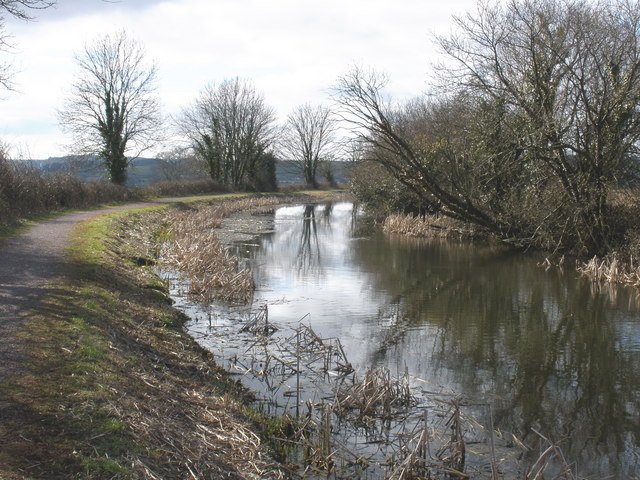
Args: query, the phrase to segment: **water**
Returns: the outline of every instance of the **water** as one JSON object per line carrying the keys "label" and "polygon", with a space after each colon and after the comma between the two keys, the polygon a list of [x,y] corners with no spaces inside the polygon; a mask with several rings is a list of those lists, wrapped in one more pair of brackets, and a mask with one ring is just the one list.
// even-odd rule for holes
{"label": "water", "polygon": [[[402,238],[364,229],[362,216],[348,202],[331,205],[284,207],[263,220],[273,221],[272,231],[255,239],[234,244],[234,252],[247,260],[255,274],[257,288],[253,306],[268,305],[269,320],[286,333],[303,321],[322,337],[339,337],[352,365],[359,371],[368,366],[386,366],[393,374],[405,372],[423,380],[424,390],[462,393],[468,403],[492,403],[494,426],[535,447],[540,441],[534,429],[560,444],[565,456],[577,465],[578,474],[592,478],[639,478],[640,464],[640,318],[637,293],[633,289],[599,290],[571,269],[546,271],[536,264],[540,259],[498,247]],[[238,330],[247,319],[245,311],[218,305],[190,311],[194,319],[188,327],[191,333],[227,362],[247,349],[237,344]],[[277,402],[291,404],[292,376],[277,388]],[[245,376],[251,388],[261,388],[256,381]]]}

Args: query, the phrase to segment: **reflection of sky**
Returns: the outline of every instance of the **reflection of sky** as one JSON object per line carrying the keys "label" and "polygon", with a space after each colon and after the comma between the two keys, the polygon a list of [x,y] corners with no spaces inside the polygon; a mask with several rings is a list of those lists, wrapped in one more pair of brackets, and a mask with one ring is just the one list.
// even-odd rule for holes
{"label": "reflection of sky", "polygon": [[[281,327],[294,326],[303,318],[321,337],[339,337],[349,360],[358,369],[372,364],[387,366],[394,375],[405,370],[424,380],[423,390],[444,390],[467,394],[474,400],[494,402],[496,418],[502,428],[527,433],[532,425],[557,439],[569,432],[574,443],[566,442],[566,450],[576,458],[582,455],[582,463],[614,462],[622,456],[640,454],[640,447],[628,445],[621,450],[607,438],[623,438],[637,425],[640,402],[640,319],[634,293],[623,289],[614,294],[594,292],[590,283],[568,272],[543,271],[532,258],[500,249],[442,242],[422,242],[374,234],[368,238],[354,238],[355,216],[351,204],[343,203],[327,206],[281,208],[275,214],[273,231],[238,249],[246,253],[256,278],[255,305],[268,304],[269,320]],[[243,353],[244,349],[235,349],[227,339],[239,330],[239,316],[223,310],[214,315],[212,332],[218,333],[211,349],[215,352]],[[206,321],[189,327],[193,334],[209,335]],[[624,461],[624,472],[632,471],[635,464]]]}
{"label": "reflection of sky", "polygon": [[[258,303],[268,303],[270,317],[274,322],[296,323],[306,315],[305,322],[310,322],[315,330],[325,336],[336,336],[349,343],[364,341],[371,327],[369,323],[377,318],[380,306],[388,301],[388,294],[373,288],[369,273],[363,271],[353,259],[353,250],[358,248],[361,241],[352,238],[349,226],[354,213],[351,203],[339,203],[332,206],[329,216],[325,206],[316,206],[312,217],[304,216],[305,211],[303,206],[281,208],[275,214],[275,233],[262,240],[262,247],[254,260],[253,266],[257,287],[255,298]],[[359,358],[349,358],[353,362],[363,361],[362,354],[351,350]]]}

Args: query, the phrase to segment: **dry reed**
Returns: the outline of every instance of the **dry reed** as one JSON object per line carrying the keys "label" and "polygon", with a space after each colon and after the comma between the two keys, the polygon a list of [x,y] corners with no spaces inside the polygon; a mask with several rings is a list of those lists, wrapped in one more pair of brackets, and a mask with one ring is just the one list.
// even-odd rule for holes
{"label": "dry reed", "polygon": [[253,275],[250,270],[241,268],[238,261],[218,239],[215,229],[219,228],[224,217],[238,211],[271,209],[276,205],[283,203],[283,199],[274,197],[260,198],[251,197],[243,199],[225,201],[175,212],[168,221],[169,240],[162,248],[162,260],[163,264],[177,271],[188,280],[188,293],[196,296],[206,302],[216,299],[234,302],[245,302],[249,300],[254,290]]}
{"label": "dry reed", "polygon": [[[234,357],[233,368],[245,375],[250,374],[263,381],[267,391],[294,401],[295,419],[298,426],[289,438],[280,440],[301,453],[290,462],[289,469],[304,475],[325,476],[328,472],[338,478],[349,478],[360,475],[373,478],[398,479],[421,478],[446,478],[453,474],[464,479],[465,445],[460,408],[456,402],[444,401],[417,410],[418,398],[413,391],[408,372],[395,379],[386,368],[368,369],[358,375],[352,367],[338,338],[321,338],[310,326],[300,323],[290,335],[271,335],[266,308],[262,308],[239,329],[253,337],[245,351],[245,360]],[[318,404],[303,398],[304,394],[323,398]],[[365,432],[366,442],[357,441],[359,429]],[[434,413],[429,421],[427,411]],[[431,444],[437,452],[432,455]]]}
{"label": "dry reed", "polygon": [[355,378],[351,384],[341,386],[337,393],[337,405],[340,410],[357,410],[360,416],[387,418],[395,413],[395,409],[408,407],[415,403],[409,384],[408,373],[397,379],[392,377],[388,368],[366,369],[362,379]]}
{"label": "dry reed", "polygon": [[462,224],[444,216],[418,216],[398,214],[394,214],[387,217],[384,222],[383,227],[384,232],[404,235],[414,237],[433,238],[456,239],[474,238],[477,234],[470,226]]}
{"label": "dry reed", "polygon": [[[487,428],[462,413],[467,405],[444,394],[430,391],[416,394],[412,383],[424,383],[410,377],[407,372],[395,379],[386,368],[367,369],[360,374],[352,370],[341,373],[341,365],[351,365],[338,339],[320,337],[310,326],[301,323],[288,335],[281,329],[273,336],[265,307],[261,307],[240,329],[249,336],[244,360],[234,357],[234,368],[244,374],[259,377],[274,396],[278,394],[292,402],[279,407],[294,414],[285,413],[297,426],[288,438],[277,439],[289,448],[288,470],[304,477],[361,478],[376,478],[388,480],[429,479],[508,479],[540,480],[544,477],[562,480],[577,480],[567,468],[559,448],[549,443],[527,471],[528,477],[515,474],[521,449],[513,446],[498,445],[494,438],[502,438],[493,429],[492,418]],[[313,402],[306,397],[322,397],[320,402]],[[505,471],[513,471],[512,476],[505,476]],[[515,439],[514,443],[525,449],[523,445]],[[559,465],[563,476],[557,476]]]}
{"label": "dry reed", "polygon": [[630,258],[629,262],[624,262],[620,260],[616,254],[613,254],[602,258],[594,256],[590,261],[577,266],[577,271],[582,274],[597,282],[625,285],[640,288],[640,265],[634,264],[633,258]]}
{"label": "dry reed", "polygon": [[[543,480],[547,479],[558,480],[578,480],[578,477],[574,474],[573,470],[566,460],[560,448],[540,433],[534,429],[533,431],[539,436],[544,443],[543,444],[546,448],[542,451],[536,460],[527,470],[523,480]],[[548,473],[550,470],[557,472],[553,474]]]}

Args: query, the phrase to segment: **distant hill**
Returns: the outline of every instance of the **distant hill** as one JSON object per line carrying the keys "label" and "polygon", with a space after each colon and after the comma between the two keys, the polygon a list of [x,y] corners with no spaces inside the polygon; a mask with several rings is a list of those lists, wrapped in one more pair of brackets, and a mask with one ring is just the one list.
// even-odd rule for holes
{"label": "distant hill", "polygon": [[[49,173],[62,172],[72,172],[84,181],[103,180],[107,178],[103,167],[95,160],[80,160],[76,157],[70,156],[66,157],[51,157],[45,160],[35,160],[27,161],[28,165]],[[161,160],[141,157],[132,162],[128,172],[127,186],[144,186],[167,180]],[[305,179],[292,161],[278,161],[276,165],[276,177],[280,186],[303,184]],[[350,165],[344,162],[334,162],[332,168],[335,181],[342,185],[348,181]],[[189,180],[206,177],[202,172],[194,172],[184,176],[183,180]],[[327,180],[319,175],[317,180],[323,184]]]}
{"label": "distant hill", "polygon": [[[284,160],[286,161],[278,161],[276,165],[276,174],[278,185],[282,186],[289,185],[304,184],[304,177],[293,161]],[[350,177],[350,166],[352,165],[345,162],[332,162],[332,173],[336,182],[339,184],[343,184],[347,183]],[[318,172],[317,181],[324,184],[327,180],[323,177],[321,172]]]}

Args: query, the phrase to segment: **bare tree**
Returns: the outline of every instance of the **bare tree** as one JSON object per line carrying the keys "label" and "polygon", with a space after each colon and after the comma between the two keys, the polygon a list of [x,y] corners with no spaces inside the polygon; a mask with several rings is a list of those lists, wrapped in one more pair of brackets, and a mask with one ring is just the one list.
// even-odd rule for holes
{"label": "bare tree", "polygon": [[[439,211],[454,218],[474,223],[491,231],[499,232],[509,227],[501,224],[477,205],[473,198],[459,193],[460,183],[453,175],[455,171],[443,171],[442,166],[449,164],[450,156],[456,154],[450,148],[452,144],[441,139],[439,133],[453,133],[447,129],[438,129],[429,136],[421,132],[415,105],[408,105],[405,109],[392,107],[382,93],[388,79],[382,75],[357,68],[340,79],[334,90],[343,120],[353,125],[360,145],[368,145],[362,151],[365,157],[381,164],[400,182],[423,199],[431,211]],[[435,125],[430,118],[425,118],[423,123]],[[461,170],[458,160],[451,165],[458,165],[457,170]]]}
{"label": "bare tree", "polygon": [[384,78],[357,70],[341,79],[337,89],[344,116],[357,126],[380,162],[401,182],[443,213],[478,225],[517,245],[538,245],[593,254],[608,251],[610,231],[607,193],[629,170],[640,136],[640,7],[636,1],[599,1],[584,3],[567,0],[511,0],[506,3],[480,3],[478,12],[457,20],[459,35],[439,39],[443,49],[454,62],[441,71],[449,96],[438,105],[391,108],[382,95]]}
{"label": "bare tree", "polygon": [[[14,17],[25,20],[29,20],[33,19],[30,10],[39,10],[48,8],[55,4],[54,0],[0,0],[0,12],[3,11]],[[0,65],[0,85],[10,91],[13,87],[11,79],[12,75],[12,69],[9,62],[2,62]],[[0,51],[6,52],[11,50],[12,46],[10,40],[10,36],[6,31],[4,19],[0,13]]]}
{"label": "bare tree", "polygon": [[485,100],[500,101],[516,121],[502,126],[511,130],[512,141],[529,161],[531,169],[553,179],[562,193],[560,201],[574,208],[567,219],[583,248],[591,253],[601,253],[608,248],[607,200],[609,189],[619,181],[640,137],[640,116],[637,111],[640,100],[640,4],[634,0],[579,2],[568,0],[512,0],[503,5],[481,5],[478,14],[456,19],[460,35],[439,39],[442,47],[456,66],[444,70],[447,83]]}
{"label": "bare tree", "polygon": [[[8,61],[2,61],[0,64],[0,86],[7,90],[12,90],[13,88],[11,63]],[[5,52],[10,51],[12,46],[10,42],[10,37],[6,30],[3,19],[0,17],[0,51]]]}
{"label": "bare tree", "polygon": [[281,137],[280,148],[284,158],[293,161],[297,168],[303,173],[306,184],[314,188],[318,187],[317,176],[318,168],[322,162],[331,162],[336,152],[337,145],[335,139],[336,123],[331,114],[330,110],[321,106],[313,107],[307,104],[299,107],[289,115]]}
{"label": "bare tree", "polygon": [[202,167],[202,163],[196,159],[191,149],[183,147],[174,147],[168,150],[159,153],[155,156],[159,163],[160,178],[165,181],[180,181],[189,180],[197,178],[206,178],[206,173]]}
{"label": "bare tree", "polygon": [[15,17],[26,20],[30,20],[33,18],[31,14],[30,10],[42,10],[55,5],[56,1],[54,0],[0,0],[0,8]]}
{"label": "bare tree", "polygon": [[260,165],[261,161],[271,158],[267,153],[273,144],[275,136],[275,111],[266,105],[262,96],[258,93],[250,82],[236,78],[222,82],[217,86],[207,86],[197,99],[194,105],[184,111],[182,117],[178,120],[179,128],[190,141],[195,153],[205,164],[212,179],[234,187],[240,187],[253,182],[261,170]]}
{"label": "bare tree", "polygon": [[72,88],[72,93],[59,113],[59,119],[63,129],[74,135],[76,142],[73,148],[79,153],[95,155],[101,159],[113,184],[123,184],[126,180],[127,168],[131,160],[152,146],[157,139],[161,121],[155,91],[156,67],[144,65],[144,51],[139,44],[129,38],[124,31],[113,36],[107,36],[84,48],[84,52],[77,59],[80,70],[77,81]]}

